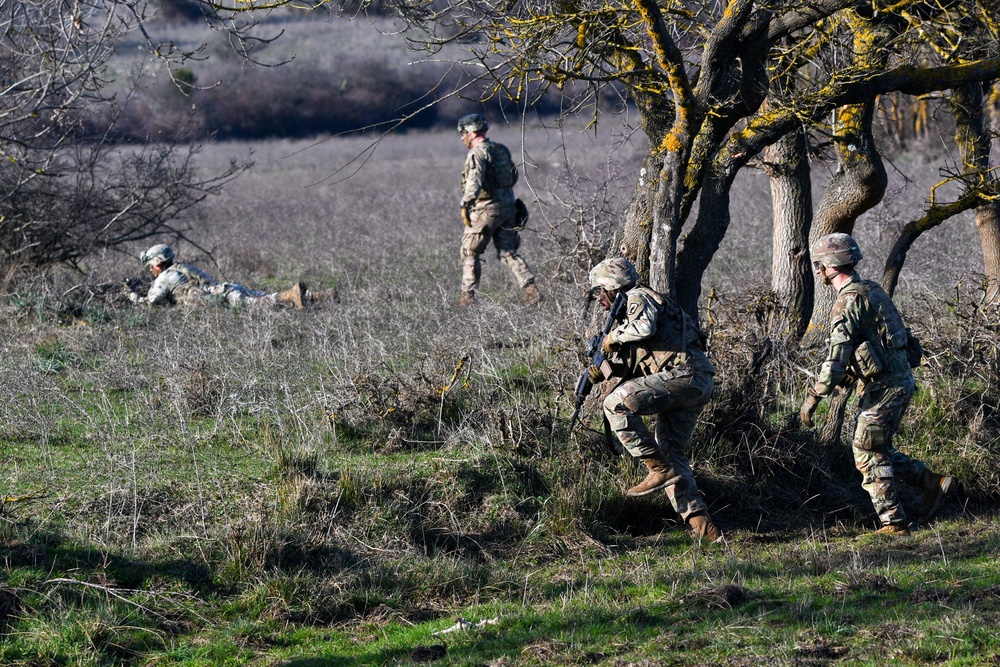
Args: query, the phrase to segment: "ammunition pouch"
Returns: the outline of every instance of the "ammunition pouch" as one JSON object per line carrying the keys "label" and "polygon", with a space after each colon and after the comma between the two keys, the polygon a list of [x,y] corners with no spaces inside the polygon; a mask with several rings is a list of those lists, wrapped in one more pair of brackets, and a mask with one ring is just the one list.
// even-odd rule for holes
{"label": "ammunition pouch", "polygon": [[886,366],[885,362],[883,358],[884,354],[879,348],[879,346],[869,341],[864,341],[855,349],[853,361],[859,376],[864,379],[869,379],[874,377],[881,373],[885,370]]}

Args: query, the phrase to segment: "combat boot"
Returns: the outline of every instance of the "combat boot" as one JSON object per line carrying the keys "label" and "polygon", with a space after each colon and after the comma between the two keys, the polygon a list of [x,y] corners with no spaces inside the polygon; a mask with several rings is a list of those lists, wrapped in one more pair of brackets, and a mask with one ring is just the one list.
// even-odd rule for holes
{"label": "combat boot", "polygon": [[289,289],[277,293],[276,300],[279,303],[288,303],[293,305],[299,310],[303,309],[304,301],[304,297],[307,291],[305,287],[301,282],[297,282]]}
{"label": "combat boot", "polygon": [[626,495],[632,497],[640,497],[662,489],[672,480],[678,476],[662,452],[657,452],[653,455],[641,458],[643,462],[650,471],[644,480],[627,491]]}
{"label": "combat boot", "polygon": [[465,308],[474,305],[475,301],[474,294],[473,292],[462,292],[462,294],[458,301],[454,302],[456,306]]}
{"label": "combat boot", "polygon": [[522,303],[528,305],[534,304],[538,302],[541,297],[537,288],[534,284],[530,284],[525,286],[523,290]]}
{"label": "combat boot", "polygon": [[687,524],[692,530],[695,536],[705,539],[712,543],[720,543],[724,542],[724,536],[714,523],[711,517],[706,513],[700,513],[688,517]]}
{"label": "combat boot", "polygon": [[909,535],[909,527],[897,524],[888,524],[875,531],[876,534],[882,534],[898,536],[904,536]]}
{"label": "combat boot", "polygon": [[955,488],[957,481],[954,477],[934,474],[932,483],[929,488],[924,491],[921,516],[920,520],[922,524],[930,521],[937,514],[946,498]]}

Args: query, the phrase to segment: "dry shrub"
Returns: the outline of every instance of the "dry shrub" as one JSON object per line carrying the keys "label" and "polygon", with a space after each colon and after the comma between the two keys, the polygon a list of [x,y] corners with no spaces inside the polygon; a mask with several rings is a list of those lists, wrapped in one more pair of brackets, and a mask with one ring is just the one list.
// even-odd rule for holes
{"label": "dry shrub", "polygon": [[180,367],[184,374],[181,381],[180,391],[183,402],[189,413],[194,416],[210,416],[216,414],[220,411],[224,397],[224,384],[220,376],[213,370],[208,362],[203,360],[189,363],[182,363]]}
{"label": "dry shrub", "polygon": [[275,68],[244,68],[235,64],[227,71],[214,73],[227,84],[217,89],[198,91],[194,96],[207,132],[221,138],[303,137],[323,133],[337,133],[361,129],[413,114],[407,121],[407,127],[426,127],[434,121],[436,113],[433,109],[416,113],[421,104],[415,102],[437,83],[431,72],[427,78],[406,73],[382,60],[348,56],[335,73],[303,63]]}
{"label": "dry shrub", "polygon": [[959,285],[951,296],[925,296],[909,312],[920,315],[909,319],[925,350],[924,363],[917,371],[918,389],[904,422],[904,435],[932,468],[937,467],[959,477],[965,493],[974,501],[994,501],[1000,498],[1000,375],[1000,305],[984,302],[982,289]]}
{"label": "dry shrub", "polygon": [[799,523],[797,514],[805,509],[829,515],[852,505],[849,473],[854,470],[847,448],[840,447],[822,451],[799,423],[798,406],[808,379],[802,371],[803,363],[796,341],[788,340],[772,294],[759,286],[726,298],[712,293],[704,319],[710,338],[710,356],[716,369],[716,393],[702,416],[700,434],[695,434],[693,452],[700,470],[709,472],[703,486],[713,505],[735,509],[737,521],[772,523]]}

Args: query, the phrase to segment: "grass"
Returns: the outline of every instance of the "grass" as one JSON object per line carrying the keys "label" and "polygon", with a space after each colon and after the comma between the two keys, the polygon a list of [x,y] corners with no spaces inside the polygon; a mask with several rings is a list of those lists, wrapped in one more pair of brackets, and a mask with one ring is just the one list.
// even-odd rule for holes
{"label": "grass", "polygon": [[[278,141],[253,147],[259,166],[190,221],[214,262],[186,243],[176,244],[180,255],[225,280],[277,288],[303,277],[311,287],[337,287],[338,298],[305,311],[141,310],[84,288],[139,273],[136,255],[95,255],[90,273],[26,277],[0,305],[0,486],[9,500],[0,505],[0,664],[7,665],[492,665],[643,665],[996,664],[1000,652],[993,632],[1000,610],[997,558],[996,367],[988,346],[990,320],[971,314],[973,303],[928,304],[920,333],[930,353],[918,393],[897,441],[901,449],[959,474],[968,493],[929,528],[893,542],[870,534],[873,519],[845,446],[823,451],[795,421],[802,383],[794,364],[812,366],[811,351],[777,351],[750,377],[756,342],[769,336],[752,298],[721,288],[712,338],[719,390],[696,432],[692,456],[702,491],[730,540],[726,549],[692,542],[662,496],[628,499],[621,492],[644,474],[634,462],[610,457],[601,440],[596,394],[586,406],[583,431],[566,434],[583,341],[582,300],[588,255],[576,254],[580,201],[620,202],[639,151],[626,142],[608,159],[613,140],[568,132],[564,162],[555,131],[527,127],[529,163],[519,193],[538,192],[522,249],[541,280],[542,304],[525,308],[504,267],[487,255],[481,303],[463,311],[450,305],[458,293],[460,223],[452,216],[463,149],[453,134],[416,133],[385,139],[364,171],[342,183],[322,180],[367,144],[362,137],[307,145]],[[761,254],[768,211],[750,207],[740,219],[749,257]],[[712,279],[724,285],[744,285],[738,244],[734,238]],[[250,147],[222,144],[204,154],[205,166]],[[949,274],[919,273],[913,283],[945,282]],[[517,146],[515,129],[500,127],[496,137]],[[446,633],[460,618],[483,625]]]}

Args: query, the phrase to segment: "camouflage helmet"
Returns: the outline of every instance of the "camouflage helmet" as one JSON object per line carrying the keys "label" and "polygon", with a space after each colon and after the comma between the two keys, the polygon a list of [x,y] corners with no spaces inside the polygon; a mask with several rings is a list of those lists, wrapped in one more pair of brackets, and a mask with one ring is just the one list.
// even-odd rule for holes
{"label": "camouflage helmet", "polygon": [[142,263],[148,266],[153,266],[172,261],[176,255],[170,246],[163,244],[157,244],[142,253],[139,258]]}
{"label": "camouflage helmet", "polygon": [[639,279],[639,275],[633,264],[626,258],[618,257],[606,259],[594,267],[590,272],[590,282],[592,287],[600,287],[606,290],[611,291],[636,284]]}
{"label": "camouflage helmet", "polygon": [[488,123],[483,115],[479,114],[469,114],[462,117],[458,120],[457,128],[460,133],[468,131],[474,132],[485,131],[489,129]]}
{"label": "camouflage helmet", "polygon": [[858,263],[863,257],[859,247],[855,240],[849,235],[845,233],[833,233],[821,237],[814,242],[811,249],[811,257],[815,269],[819,264],[832,268],[837,268],[847,266],[852,266]]}

